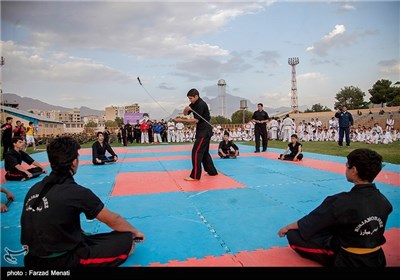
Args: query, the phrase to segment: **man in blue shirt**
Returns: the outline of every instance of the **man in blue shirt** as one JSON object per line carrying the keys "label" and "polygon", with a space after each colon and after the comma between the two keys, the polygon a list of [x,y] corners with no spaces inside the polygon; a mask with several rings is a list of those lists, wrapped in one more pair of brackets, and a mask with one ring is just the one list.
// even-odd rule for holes
{"label": "man in blue shirt", "polygon": [[346,146],[350,146],[350,128],[354,123],[352,115],[347,110],[347,108],[348,107],[344,106],[336,112],[335,116],[338,120],[339,124],[339,138],[338,143],[339,147],[343,147],[343,139],[345,133],[346,141]]}

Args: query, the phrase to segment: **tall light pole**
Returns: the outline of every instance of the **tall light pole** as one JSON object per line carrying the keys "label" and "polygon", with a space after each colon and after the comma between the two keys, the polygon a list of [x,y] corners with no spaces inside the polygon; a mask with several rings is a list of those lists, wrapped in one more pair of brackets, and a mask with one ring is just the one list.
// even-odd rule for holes
{"label": "tall light pole", "polygon": [[[2,72],[1,70],[0,79],[0,102],[1,112],[0,110],[1,118],[1,123],[4,123],[5,121],[4,119],[3,121],[4,113],[3,115],[4,111],[3,109],[4,103],[3,97],[2,84]],[[5,58],[2,56],[1,55],[0,63],[1,69],[5,64]]]}
{"label": "tall light pole", "polygon": [[297,113],[298,111],[298,99],[297,90],[296,71],[296,65],[300,64],[299,63],[299,58],[297,57],[293,57],[288,59],[288,64],[292,66],[292,70],[291,89],[291,107],[293,112]]}

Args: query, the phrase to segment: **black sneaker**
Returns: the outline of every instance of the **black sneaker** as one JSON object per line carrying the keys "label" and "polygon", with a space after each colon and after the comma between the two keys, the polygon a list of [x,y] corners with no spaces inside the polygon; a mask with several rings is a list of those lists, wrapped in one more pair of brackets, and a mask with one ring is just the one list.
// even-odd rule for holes
{"label": "black sneaker", "polygon": [[254,153],[260,153],[260,151],[256,151],[258,150],[254,151]]}
{"label": "black sneaker", "polygon": [[266,152],[267,149],[263,149],[262,152]]}

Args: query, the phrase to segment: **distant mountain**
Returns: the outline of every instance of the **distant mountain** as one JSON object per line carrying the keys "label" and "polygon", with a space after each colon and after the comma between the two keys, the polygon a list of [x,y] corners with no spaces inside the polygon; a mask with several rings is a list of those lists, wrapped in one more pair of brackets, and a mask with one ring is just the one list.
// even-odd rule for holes
{"label": "distant mountain", "polygon": [[[5,103],[15,103],[19,104],[19,109],[26,111],[38,109],[37,110],[49,111],[54,110],[65,111],[69,111],[73,109],[70,108],[59,106],[52,105],[41,101],[40,100],[27,97],[22,97],[16,94],[11,94],[7,93],[3,95],[3,99]],[[92,109],[84,106],[80,107],[82,117],[90,115],[95,115],[100,116],[104,114],[105,111]]]}

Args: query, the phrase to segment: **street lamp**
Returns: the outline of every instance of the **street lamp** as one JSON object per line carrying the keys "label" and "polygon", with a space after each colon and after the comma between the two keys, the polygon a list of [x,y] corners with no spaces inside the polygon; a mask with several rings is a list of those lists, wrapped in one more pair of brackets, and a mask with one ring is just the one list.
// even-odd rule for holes
{"label": "street lamp", "polygon": [[[4,104],[3,99],[2,82],[2,74],[1,72],[0,85],[0,101],[1,113],[0,111],[1,115],[1,120],[2,124],[4,122],[3,118],[4,116],[3,112],[4,112],[3,108]],[[5,59],[2,55],[0,61],[0,65],[2,68],[5,64]]]}

